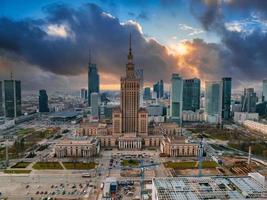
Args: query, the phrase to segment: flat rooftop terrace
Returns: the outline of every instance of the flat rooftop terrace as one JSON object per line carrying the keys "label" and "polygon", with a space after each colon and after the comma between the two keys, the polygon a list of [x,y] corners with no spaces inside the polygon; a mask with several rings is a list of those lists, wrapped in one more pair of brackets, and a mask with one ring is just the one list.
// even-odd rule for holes
{"label": "flat rooftop terrace", "polygon": [[215,199],[229,199],[233,200],[250,199],[263,199],[267,198],[267,190],[265,185],[265,187],[250,176],[240,177],[213,176],[193,177],[187,176],[189,177],[185,177],[162,178],[154,178],[152,182],[153,186],[152,191],[152,200],[173,200],[177,199],[182,200]]}

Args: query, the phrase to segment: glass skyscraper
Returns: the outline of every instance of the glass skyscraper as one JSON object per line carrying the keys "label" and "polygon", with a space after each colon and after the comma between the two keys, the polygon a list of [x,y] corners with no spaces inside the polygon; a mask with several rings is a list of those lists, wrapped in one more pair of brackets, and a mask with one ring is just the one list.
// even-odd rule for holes
{"label": "glass skyscraper", "polygon": [[40,90],[39,93],[39,112],[49,112],[48,101],[48,96],[46,92],[46,90]]}
{"label": "glass skyscraper", "polygon": [[228,77],[223,77],[225,78],[222,78],[223,89],[222,94],[222,118],[225,120],[229,120],[231,116],[230,110],[231,102],[231,94],[232,82],[232,78]]}
{"label": "glass skyscraper", "polygon": [[100,95],[98,93],[92,92],[94,93],[91,93],[91,117],[94,119],[99,119],[99,111],[100,99]]}
{"label": "glass skyscraper", "polygon": [[182,120],[182,114],[183,96],[183,80],[181,76],[178,75],[180,74],[172,74],[171,83],[171,87],[170,106],[170,115],[172,120],[179,122]]}
{"label": "glass skyscraper", "polygon": [[162,98],[164,95],[164,85],[163,80],[161,80],[159,81],[153,85],[153,91],[156,92],[157,98]]}
{"label": "glass skyscraper", "polygon": [[4,115],[3,106],[3,94],[2,81],[0,81],[0,116],[3,116]]}
{"label": "glass skyscraper", "polygon": [[8,118],[12,118],[17,117],[21,115],[21,82],[16,80],[4,80],[4,106],[5,116]]}
{"label": "glass skyscraper", "polygon": [[267,102],[267,80],[263,80],[263,101]]}
{"label": "glass skyscraper", "polygon": [[213,121],[219,123],[221,122],[222,110],[222,82],[220,81],[206,81],[205,84],[205,111],[207,116],[216,118],[217,119]]}
{"label": "glass skyscraper", "polygon": [[199,110],[200,106],[200,83],[201,85],[200,79],[194,78],[192,79],[188,79],[184,80],[183,87],[183,110],[190,110],[194,111]]}
{"label": "glass skyscraper", "polygon": [[87,93],[87,89],[83,88],[82,87],[80,94],[80,96],[81,98],[86,100],[87,98],[88,100]]}
{"label": "glass skyscraper", "polygon": [[151,97],[151,92],[150,87],[146,87],[145,89],[144,87],[144,92],[143,99],[145,100],[149,100],[153,97]]}
{"label": "glass skyscraper", "polygon": [[254,93],[254,88],[245,88],[244,91],[244,95],[243,95],[241,100],[242,102],[242,112],[246,112],[253,113],[256,111],[256,104],[258,100],[256,93],[255,91]]}
{"label": "glass skyscraper", "polygon": [[99,77],[98,70],[96,64],[91,64],[93,63],[89,62],[88,73],[88,94],[87,92],[88,100],[88,105],[91,106],[91,93],[95,92],[98,93],[99,93]]}

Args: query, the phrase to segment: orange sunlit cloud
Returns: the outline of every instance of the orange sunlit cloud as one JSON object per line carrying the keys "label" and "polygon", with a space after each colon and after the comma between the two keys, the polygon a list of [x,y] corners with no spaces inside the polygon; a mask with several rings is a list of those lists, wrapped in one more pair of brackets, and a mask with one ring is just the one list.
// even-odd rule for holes
{"label": "orange sunlit cloud", "polygon": [[187,61],[190,60],[192,58],[192,54],[197,50],[195,48],[190,42],[186,41],[181,41],[177,44],[172,44],[167,47],[168,54],[173,56],[177,58],[177,65],[179,73],[188,78],[191,77],[199,77],[200,74],[199,73],[198,66],[194,65]]}

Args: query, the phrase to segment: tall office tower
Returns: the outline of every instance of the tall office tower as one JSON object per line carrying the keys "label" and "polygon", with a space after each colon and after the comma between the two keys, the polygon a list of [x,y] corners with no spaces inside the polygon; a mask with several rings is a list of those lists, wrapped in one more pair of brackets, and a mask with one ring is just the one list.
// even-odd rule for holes
{"label": "tall office tower", "polygon": [[263,101],[267,102],[267,80],[263,80]]}
{"label": "tall office tower", "polygon": [[159,98],[163,98],[164,96],[164,84],[163,80],[160,80],[159,85]]}
{"label": "tall office tower", "polygon": [[[156,98],[159,98],[159,82],[158,82],[154,84],[153,87],[153,93],[157,94],[156,95]],[[153,96],[153,95],[152,94],[152,96]]]}
{"label": "tall office tower", "polygon": [[4,80],[4,103],[4,108],[5,116],[8,118],[15,118],[21,115],[21,82],[17,80],[12,80],[12,79],[10,80]]}
{"label": "tall office tower", "polygon": [[87,95],[87,89],[83,88],[82,88],[80,92],[80,96],[81,98],[86,100],[88,98]]}
{"label": "tall office tower", "polygon": [[183,85],[183,110],[190,110],[194,111],[199,110],[200,106],[200,83],[201,85],[200,79],[194,78],[192,79],[188,79],[184,80]]}
{"label": "tall office tower", "polygon": [[4,115],[3,104],[3,92],[2,85],[2,81],[0,81],[0,116],[3,116]]}
{"label": "tall office tower", "polygon": [[136,76],[139,80],[140,78],[140,105],[142,108],[143,104],[143,94],[144,80],[144,73],[143,69],[137,69],[135,70],[136,74]]}
{"label": "tall office tower", "polygon": [[157,99],[158,98],[162,98],[164,95],[164,85],[163,80],[161,80],[159,81],[153,85],[153,90],[156,94]]}
{"label": "tall office tower", "polygon": [[223,86],[222,91],[222,119],[227,120],[229,120],[231,116],[231,94],[232,82],[232,78],[228,77],[224,77],[223,79],[222,77],[222,82]]}
{"label": "tall office tower", "polygon": [[212,121],[217,123],[221,123],[222,107],[222,82],[220,81],[206,81],[205,86],[205,111],[207,116],[215,119],[213,120],[209,120],[207,121]]}
{"label": "tall office tower", "polygon": [[256,93],[254,92],[254,88],[245,88],[244,90],[244,94],[241,99],[242,108],[242,112],[248,112],[252,113],[256,111],[256,104],[258,100]]}
{"label": "tall office tower", "polygon": [[49,112],[48,101],[48,96],[46,92],[47,91],[43,89],[39,91],[39,112]]}
{"label": "tall office tower", "polygon": [[146,100],[150,100],[152,98],[151,93],[150,87],[146,87],[145,89],[144,87],[144,92],[143,99]]}
{"label": "tall office tower", "polygon": [[180,74],[172,74],[171,82],[171,86],[170,105],[170,115],[172,120],[179,122],[181,122],[182,118],[182,114],[183,96],[183,80],[181,76],[178,75]]}
{"label": "tall office tower", "polygon": [[133,62],[133,58],[131,46],[131,35],[130,38],[130,43],[128,57],[128,62],[126,65],[126,77],[122,77],[121,80],[121,100],[122,122],[122,132],[127,133],[133,133],[138,131],[138,116],[139,104],[140,96],[139,98],[140,86],[140,81],[136,76]]}
{"label": "tall office tower", "polygon": [[97,119],[99,119],[99,111],[100,101],[100,97],[99,93],[97,93],[93,92],[92,94],[91,92],[91,98],[90,96],[91,102],[91,114],[92,118]]}
{"label": "tall office tower", "polygon": [[88,106],[91,106],[91,93],[95,92],[98,93],[99,93],[99,77],[98,70],[96,64],[91,63],[91,58],[89,59],[88,74],[88,90],[87,94],[88,98]]}

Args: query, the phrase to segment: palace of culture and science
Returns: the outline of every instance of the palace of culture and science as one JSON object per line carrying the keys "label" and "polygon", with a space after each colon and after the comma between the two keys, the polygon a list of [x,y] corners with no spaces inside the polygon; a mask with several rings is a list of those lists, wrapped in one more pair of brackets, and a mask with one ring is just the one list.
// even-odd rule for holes
{"label": "palace of culture and science", "polygon": [[190,154],[197,155],[198,145],[185,143],[184,138],[179,135],[180,131],[180,127],[175,123],[168,123],[148,124],[148,111],[144,108],[140,107],[140,79],[136,76],[131,45],[131,36],[130,40],[128,56],[128,61],[126,65],[126,73],[125,77],[121,77],[121,83],[120,106],[113,109],[112,118],[112,124],[96,122],[89,122],[85,121],[81,123],[80,127],[77,131],[77,134],[81,136],[95,136],[100,142],[101,147],[108,148],[116,147],[121,150],[134,149],[138,150],[148,147],[154,147],[161,148],[161,151],[171,155],[178,155],[179,148],[187,149],[185,151],[180,150],[180,154],[182,152]]}

